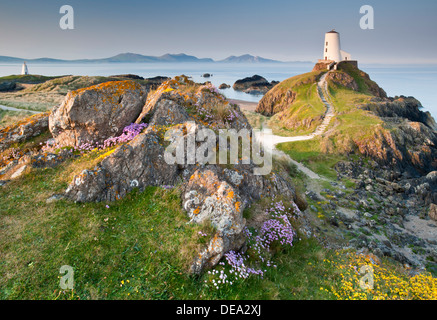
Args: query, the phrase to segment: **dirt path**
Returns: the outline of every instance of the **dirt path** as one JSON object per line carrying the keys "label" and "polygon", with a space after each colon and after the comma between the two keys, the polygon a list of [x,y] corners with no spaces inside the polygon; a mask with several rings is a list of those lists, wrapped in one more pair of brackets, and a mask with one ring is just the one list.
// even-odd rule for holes
{"label": "dirt path", "polygon": [[262,131],[256,132],[256,136],[262,141],[265,147],[272,151],[272,153],[282,157],[286,157],[288,161],[296,165],[298,169],[312,179],[326,180],[302,164],[296,161],[283,152],[276,149],[276,145],[281,143],[310,140],[317,136],[322,135],[325,131],[335,113],[333,105],[329,101],[329,96],[327,92],[327,86],[326,77],[329,72],[322,76],[317,85],[318,95],[326,107],[326,112],[322,122],[313,133],[306,135],[290,137],[284,137],[273,134],[271,129],[264,126]]}
{"label": "dirt path", "polygon": [[41,111],[36,111],[25,109],[20,109],[12,107],[11,107],[0,105],[0,109],[10,111],[25,112],[29,112],[35,114],[41,113]]}

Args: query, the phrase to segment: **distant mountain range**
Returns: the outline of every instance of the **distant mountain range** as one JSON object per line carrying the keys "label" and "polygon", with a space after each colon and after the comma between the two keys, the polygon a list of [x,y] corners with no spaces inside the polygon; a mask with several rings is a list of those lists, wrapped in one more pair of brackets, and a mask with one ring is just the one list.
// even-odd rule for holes
{"label": "distant mountain range", "polygon": [[[149,56],[132,53],[123,53],[112,57],[97,59],[84,59],[68,60],[48,58],[28,59],[5,56],[0,56],[0,63],[22,63],[25,61],[28,63],[155,63],[159,62],[178,63],[236,63],[285,63],[285,62],[263,58],[258,56],[254,56],[247,54],[239,56],[231,56],[225,59],[216,61],[210,58],[198,58],[194,56],[183,54],[167,54],[160,56]],[[309,63],[312,61],[294,61],[301,63]]]}
{"label": "distant mountain range", "polygon": [[246,55],[236,56],[231,56],[223,60],[218,61],[218,62],[231,63],[281,63],[281,61],[274,60],[262,58],[263,57],[248,55],[250,54],[244,54]]}

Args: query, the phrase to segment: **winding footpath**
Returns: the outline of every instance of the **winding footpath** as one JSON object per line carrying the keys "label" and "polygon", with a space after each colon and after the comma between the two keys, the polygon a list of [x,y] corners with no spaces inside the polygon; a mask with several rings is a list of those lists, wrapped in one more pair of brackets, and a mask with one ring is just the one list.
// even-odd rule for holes
{"label": "winding footpath", "polygon": [[278,136],[273,134],[271,129],[265,127],[260,131],[256,132],[256,137],[260,139],[265,147],[272,150],[273,154],[278,156],[287,158],[287,160],[297,166],[298,169],[312,179],[326,180],[299,162],[296,161],[282,151],[276,149],[275,146],[280,143],[300,141],[310,140],[317,136],[322,135],[325,131],[335,113],[333,105],[329,100],[326,77],[329,71],[322,76],[317,84],[317,89],[319,97],[326,107],[326,111],[322,123],[318,126],[314,132],[308,135],[289,137]]}

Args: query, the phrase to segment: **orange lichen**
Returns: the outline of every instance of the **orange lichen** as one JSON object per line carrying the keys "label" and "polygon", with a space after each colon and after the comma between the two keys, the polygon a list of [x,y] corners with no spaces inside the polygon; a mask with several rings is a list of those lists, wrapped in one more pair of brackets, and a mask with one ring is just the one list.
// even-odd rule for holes
{"label": "orange lichen", "polygon": [[241,202],[237,201],[235,204],[235,209],[236,207],[237,212],[240,212]]}
{"label": "orange lichen", "polygon": [[94,91],[103,94],[101,98],[104,103],[108,103],[116,105],[122,107],[119,101],[120,97],[128,91],[132,91],[139,90],[141,93],[141,86],[134,81],[130,80],[125,80],[123,81],[111,81],[92,86],[71,91],[69,95],[73,98],[85,92]]}

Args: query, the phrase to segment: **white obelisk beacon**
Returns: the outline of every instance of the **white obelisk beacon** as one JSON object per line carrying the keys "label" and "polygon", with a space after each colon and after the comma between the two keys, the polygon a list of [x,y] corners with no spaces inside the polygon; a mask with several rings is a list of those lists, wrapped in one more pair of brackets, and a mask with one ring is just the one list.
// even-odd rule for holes
{"label": "white obelisk beacon", "polygon": [[351,55],[348,53],[341,50],[340,37],[339,33],[334,30],[325,33],[325,42],[324,47],[323,60],[327,61],[331,61],[338,62],[346,60],[351,60]]}
{"label": "white obelisk beacon", "polygon": [[23,61],[22,70],[21,74],[24,75],[28,75],[29,73],[28,74],[28,69],[25,61],[24,63]]}

